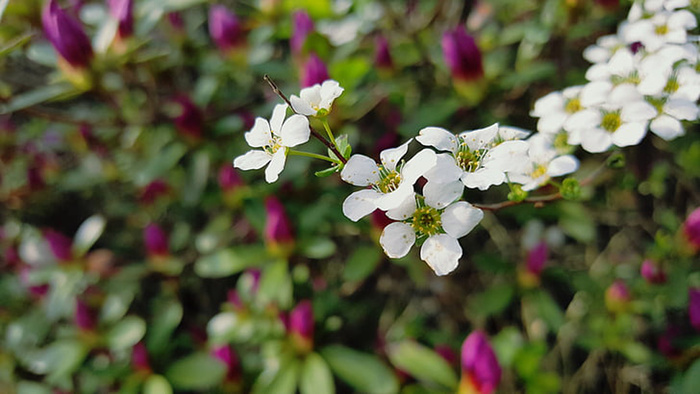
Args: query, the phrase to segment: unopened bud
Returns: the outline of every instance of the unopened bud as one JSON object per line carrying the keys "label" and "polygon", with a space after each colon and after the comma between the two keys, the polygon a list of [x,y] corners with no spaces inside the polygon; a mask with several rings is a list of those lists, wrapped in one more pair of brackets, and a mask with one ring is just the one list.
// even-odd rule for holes
{"label": "unopened bud", "polygon": [[480,331],[474,331],[467,337],[462,346],[461,352],[462,374],[458,394],[490,394],[494,391],[500,382],[502,371],[497,358],[484,333]]}
{"label": "unopened bud", "polygon": [[326,66],[320,58],[315,53],[311,53],[308,58],[302,70],[301,85],[302,88],[309,87],[317,84],[321,84],[326,80],[330,79],[328,71]]}
{"label": "unopened bud", "polygon": [[168,237],[158,225],[152,223],[147,225],[143,233],[144,241],[148,255],[152,257],[158,257],[167,256],[169,253],[169,244]]}
{"label": "unopened bud", "polygon": [[659,265],[653,261],[647,258],[642,264],[640,271],[641,275],[648,283],[653,284],[658,284],[666,282],[666,275]]}
{"label": "unopened bud", "polygon": [[569,200],[576,200],[580,198],[581,192],[581,188],[579,183],[577,179],[571,178],[567,178],[563,180],[562,185],[560,189],[560,193],[564,199]]}
{"label": "unopened bud", "polygon": [[302,353],[309,353],[313,348],[314,324],[314,319],[312,305],[309,300],[303,300],[290,312],[289,319],[289,331],[293,344],[297,350]]}
{"label": "unopened bud", "polygon": [[625,283],[621,280],[617,280],[605,291],[605,304],[608,310],[615,313],[625,312],[628,309],[631,298],[629,290]]}

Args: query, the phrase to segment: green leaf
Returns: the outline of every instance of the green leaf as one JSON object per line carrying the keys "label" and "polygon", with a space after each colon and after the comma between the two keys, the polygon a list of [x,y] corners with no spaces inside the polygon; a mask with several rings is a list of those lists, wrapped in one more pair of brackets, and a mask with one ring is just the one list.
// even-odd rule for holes
{"label": "green leaf", "polygon": [[469,298],[468,305],[468,309],[473,315],[485,318],[502,312],[511,303],[514,293],[514,289],[512,285],[508,284],[503,284],[499,285],[495,285],[484,291]]}
{"label": "green leaf", "polygon": [[50,386],[42,384],[37,382],[25,381],[19,381],[16,386],[16,394],[51,394],[54,392]]}
{"label": "green leaf", "polygon": [[179,360],[172,364],[165,374],[168,380],[175,389],[186,390],[205,390],[221,382],[226,373],[226,365],[205,353],[195,353]]}
{"label": "green leaf", "polygon": [[506,368],[510,368],[518,352],[522,347],[524,343],[523,337],[520,331],[514,327],[506,327],[500,331],[497,335],[492,338],[491,343],[502,367]]}
{"label": "green leaf", "polygon": [[147,339],[148,349],[155,353],[158,353],[164,350],[167,346],[170,340],[171,334],[180,323],[183,316],[183,309],[180,303],[177,299],[172,298],[165,300],[159,300],[155,303],[153,320],[149,327]]}
{"label": "green leaf", "polygon": [[373,272],[382,259],[383,254],[380,249],[375,246],[360,246],[352,253],[346,262],[343,273],[343,281],[348,282],[358,282],[363,280]]}
{"label": "green leaf", "polygon": [[49,374],[49,380],[53,381],[71,374],[77,370],[87,355],[88,351],[84,344],[77,340],[73,339],[55,341],[42,350],[30,357],[31,361],[29,368],[32,372],[39,374]]}
{"label": "green leaf", "polygon": [[301,394],[331,394],[335,393],[335,388],[333,378],[329,366],[321,356],[316,353],[310,353],[303,362],[300,378],[299,387]]}
{"label": "green leaf", "polygon": [[339,345],[332,345],[321,350],[321,354],[329,365],[334,374],[357,390],[364,393],[375,394],[396,393],[399,389],[399,383],[397,378],[391,369],[374,355],[364,353]]}
{"label": "green leaf", "polygon": [[314,173],[315,176],[321,178],[330,176],[338,172],[338,171],[340,167],[336,166],[333,166],[328,168]]}
{"label": "green leaf", "polygon": [[134,316],[128,316],[116,324],[106,335],[106,340],[109,347],[113,350],[120,350],[130,348],[142,339],[146,331],[146,324],[140,317]]}
{"label": "green leaf", "polygon": [[105,229],[106,221],[101,215],[93,215],[83,222],[78,229],[74,237],[72,248],[73,252],[78,256],[84,255],[94,244],[101,235]]}
{"label": "green leaf", "polygon": [[270,303],[276,303],[280,308],[285,309],[290,308],[292,301],[292,285],[291,278],[288,272],[288,265],[286,261],[280,260],[266,267],[261,276],[257,297],[259,302],[263,305]]}
{"label": "green leaf", "polygon": [[[4,57],[16,49],[22,46],[30,40],[34,35],[34,33],[26,33],[11,40],[0,47],[0,57]],[[0,0],[0,20],[2,17],[2,8],[4,2],[5,6],[9,0]]]}
{"label": "green leaf", "polygon": [[558,304],[554,300],[549,293],[543,291],[539,291],[528,298],[533,302],[538,314],[547,324],[553,332],[557,332],[564,323],[565,321],[564,315]]}
{"label": "green leaf", "polygon": [[700,359],[698,359],[686,370],[682,379],[682,388],[681,393],[692,393],[697,392],[698,387],[700,387]]}
{"label": "green leaf", "polygon": [[21,94],[14,97],[8,104],[0,106],[0,115],[3,115],[20,110],[48,101],[53,100],[73,94],[77,92],[75,88],[70,83],[62,83],[59,84],[44,86]]}
{"label": "green leaf", "polygon": [[143,167],[141,171],[136,174],[135,183],[141,185],[145,185],[154,180],[162,176],[172,169],[177,164],[187,151],[187,147],[183,144],[178,142],[174,142],[165,147]]}
{"label": "green leaf", "polygon": [[212,343],[222,344],[232,342],[247,342],[252,338],[260,327],[255,325],[255,321],[233,312],[223,312],[214,316],[207,324],[207,333]]}
{"label": "green leaf", "polygon": [[172,394],[173,392],[172,388],[170,384],[166,378],[161,375],[153,374],[148,377],[143,386],[143,394]]}
{"label": "green leaf", "polygon": [[458,382],[458,378],[446,360],[432,350],[412,340],[405,340],[401,342],[390,344],[387,349],[388,356],[393,365],[409,373],[420,381],[437,384],[444,386],[451,389],[456,389]]}
{"label": "green leaf", "polygon": [[265,394],[269,393],[280,394],[294,394],[296,391],[300,365],[298,360],[293,358],[284,358],[280,363],[279,369],[275,366],[263,371],[256,381],[252,390],[253,394]]}
{"label": "green leaf", "polygon": [[193,157],[189,168],[187,186],[183,191],[182,199],[186,206],[193,206],[199,202],[209,177],[210,165],[210,159],[209,154],[205,151],[199,151]]}
{"label": "green leaf", "polygon": [[194,267],[195,273],[201,277],[206,278],[220,278],[229,276],[240,272],[249,267],[257,265],[268,258],[265,252],[260,246],[255,245],[253,246],[241,246],[234,248],[223,249],[211,255],[201,257],[195,263]]}
{"label": "green leaf", "polygon": [[316,238],[305,239],[300,246],[301,251],[306,257],[316,259],[323,259],[327,258],[331,256],[335,253],[336,249],[336,245],[331,238],[324,237],[314,237]]}
{"label": "green leaf", "polygon": [[131,289],[127,289],[108,294],[104,302],[100,314],[100,320],[105,323],[114,323],[123,317],[127,312],[130,305],[134,298],[134,291]]}

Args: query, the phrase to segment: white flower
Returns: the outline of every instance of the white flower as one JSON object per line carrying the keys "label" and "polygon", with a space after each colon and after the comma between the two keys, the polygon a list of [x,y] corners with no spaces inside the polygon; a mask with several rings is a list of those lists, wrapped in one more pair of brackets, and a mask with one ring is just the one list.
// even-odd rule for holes
{"label": "white flower", "polygon": [[234,166],[243,170],[258,169],[268,165],[265,171],[265,178],[268,183],[276,182],[285,165],[287,149],[309,141],[310,131],[308,119],[301,115],[293,115],[284,121],[288,105],[279,103],[273,110],[272,116],[269,122],[265,119],[258,117],[252,129],[244,134],[248,144],[254,148],[262,148],[262,150],[250,150],[245,154],[236,158],[233,163]]}
{"label": "white flower", "polygon": [[333,80],[325,80],[322,84],[318,84],[302,89],[300,93],[300,97],[293,95],[290,98],[291,105],[295,112],[302,115],[311,116],[324,116],[330,111],[333,101],[343,93],[344,89],[340,87],[338,82]]}
{"label": "white flower", "polygon": [[659,103],[658,109],[659,113],[649,124],[649,128],[652,132],[665,140],[670,140],[682,135],[685,133],[681,120],[695,121],[698,117],[698,107],[695,102],[681,98],[672,98]]}
{"label": "white flower", "polygon": [[521,171],[508,173],[509,180],[512,182],[522,184],[522,189],[526,191],[531,191],[548,182],[551,178],[567,174],[578,170],[579,161],[572,155],[565,155],[559,156],[556,150],[551,146],[546,138],[533,138],[528,140],[530,147],[528,151],[527,161],[523,166]]}
{"label": "white flower", "polygon": [[617,50],[625,46],[625,44],[618,35],[605,35],[597,39],[596,44],[587,47],[583,52],[583,57],[590,62],[594,64],[605,63],[612,57]]}
{"label": "white flower", "polygon": [[530,113],[531,116],[540,118],[537,125],[538,132],[556,135],[564,126],[568,118],[573,114],[584,109],[581,103],[580,97],[582,86],[575,86],[564,89],[562,92],[553,92],[539,99],[535,103],[534,108]]}
{"label": "white flower", "polygon": [[417,202],[414,198],[410,203],[409,215],[405,221],[392,223],[385,227],[380,238],[380,243],[386,254],[392,258],[400,258],[405,256],[417,240],[422,241],[420,256],[434,271],[438,275],[445,275],[451,272],[456,268],[463,253],[458,239],[469,233],[483,218],[483,212],[464,201],[454,203],[443,209],[439,209],[425,203],[419,196]]}
{"label": "white flower", "polygon": [[358,154],[352,155],[341,172],[341,179],[356,186],[370,186],[371,188],[358,191],[347,197],[343,204],[343,212],[349,219],[356,221],[377,209],[388,210],[387,214],[391,216],[391,210],[398,208],[408,199],[413,199],[414,193],[413,187],[416,181],[436,164],[436,154],[431,150],[425,149],[419,152],[405,164],[401,164],[401,158],[406,154],[410,140],[398,147],[385,150],[380,153],[381,164],[377,164],[374,160],[366,156]]}
{"label": "white flower", "polygon": [[629,43],[640,42],[644,45],[645,50],[651,52],[655,52],[663,46],[668,43],[682,44],[687,42],[687,30],[691,30],[697,26],[697,21],[692,13],[687,10],[680,10],[678,11],[661,11],[646,19],[640,19],[627,25],[623,32],[624,40]]}
{"label": "white flower", "polygon": [[518,140],[504,141],[493,147],[499,128],[497,123],[485,128],[461,133],[457,136],[444,129],[436,127],[429,127],[422,129],[416,139],[421,143],[449,153],[439,155],[438,164],[434,169],[426,174],[427,181],[442,184],[446,184],[460,180],[466,187],[486,190],[492,185],[499,185],[505,181],[505,172],[516,163],[518,153],[524,153],[527,149],[527,143]]}

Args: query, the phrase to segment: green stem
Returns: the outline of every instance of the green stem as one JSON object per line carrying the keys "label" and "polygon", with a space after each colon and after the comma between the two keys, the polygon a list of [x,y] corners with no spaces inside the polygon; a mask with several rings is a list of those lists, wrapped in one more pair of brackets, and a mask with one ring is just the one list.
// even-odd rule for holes
{"label": "green stem", "polygon": [[307,157],[323,160],[331,162],[338,165],[338,161],[334,160],[331,158],[317,154],[308,152],[298,151],[290,149],[286,152],[290,155],[304,156]]}
{"label": "green stem", "polygon": [[322,123],[332,144],[338,149],[339,149],[333,134],[331,130],[328,122],[326,118],[322,119]]}

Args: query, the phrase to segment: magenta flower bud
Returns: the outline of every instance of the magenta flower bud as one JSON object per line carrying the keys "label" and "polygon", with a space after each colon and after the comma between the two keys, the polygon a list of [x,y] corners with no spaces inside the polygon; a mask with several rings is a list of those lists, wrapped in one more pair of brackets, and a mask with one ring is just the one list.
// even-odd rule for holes
{"label": "magenta flower bud", "polygon": [[380,69],[386,70],[390,70],[394,68],[393,60],[390,53],[387,39],[383,35],[378,35],[375,40],[375,44],[374,61],[375,65]]}
{"label": "magenta flower bud", "polygon": [[72,240],[66,236],[52,229],[49,229],[44,232],[44,237],[48,243],[51,250],[56,258],[60,261],[70,261],[73,257],[71,248],[72,246]]}
{"label": "magenta flower bud", "polygon": [[605,303],[607,308],[612,312],[622,312],[626,310],[631,300],[631,295],[627,286],[622,280],[617,280],[605,291]]}
{"label": "magenta flower bud", "polygon": [[305,64],[302,72],[301,85],[302,88],[309,87],[317,84],[321,84],[330,78],[326,66],[320,58],[315,53],[311,53],[308,58]]}
{"label": "magenta flower bud", "polygon": [[156,201],[160,197],[166,195],[170,190],[170,186],[163,180],[158,179],[149,183],[141,192],[140,201],[145,204],[151,204]]}
{"label": "magenta flower bud", "polygon": [[544,268],[545,265],[548,259],[548,247],[545,241],[541,241],[531,249],[528,253],[526,265],[527,270],[534,275],[539,276]]}
{"label": "magenta flower bud", "polygon": [[210,352],[211,356],[220,361],[227,367],[227,371],[226,378],[229,381],[239,381],[241,378],[241,368],[240,361],[234,351],[230,345],[223,345],[212,348]]}
{"label": "magenta flower bud", "polygon": [[697,330],[700,331],[700,288],[689,288],[689,317],[691,325]]}
{"label": "magenta flower bud", "polygon": [[694,210],[687,218],[683,225],[683,230],[686,237],[690,243],[696,250],[700,248],[700,207]]}
{"label": "magenta flower bud", "polygon": [[671,359],[680,356],[682,352],[675,343],[676,339],[681,336],[681,330],[679,326],[672,324],[670,324],[657,340],[657,347],[660,353],[666,357]]}
{"label": "magenta flower bud", "polygon": [[314,31],[314,23],[306,11],[302,10],[299,10],[294,12],[292,16],[293,20],[293,26],[290,40],[291,52],[296,55],[300,54],[306,41],[307,36]]}
{"label": "magenta flower bud", "polygon": [[666,275],[658,265],[653,261],[647,258],[642,264],[640,271],[641,275],[648,283],[653,284],[658,284],[666,282]]}
{"label": "magenta flower bud", "polygon": [[167,19],[170,24],[176,31],[180,31],[184,30],[184,22],[180,13],[176,12],[171,12],[166,15]]}
{"label": "magenta flower bud", "polygon": [[181,110],[180,114],[174,118],[174,122],[177,129],[183,135],[197,139],[201,138],[203,131],[204,118],[202,113],[198,107],[186,96],[181,96],[174,100],[180,104]]}
{"label": "magenta flower bud", "polygon": [[280,201],[274,197],[268,197],[265,201],[265,205],[267,218],[264,230],[264,237],[267,244],[274,249],[283,248],[292,244],[294,241],[291,225],[284,208]]}
{"label": "magenta flower bud", "polygon": [[86,303],[79,299],[76,300],[74,317],[75,323],[78,328],[82,331],[90,331],[94,329],[96,324],[95,321],[95,316]]}
{"label": "magenta flower bud", "polygon": [[209,14],[208,25],[211,38],[222,52],[227,52],[241,45],[244,41],[243,31],[239,19],[233,12],[228,10],[224,5],[215,5],[210,8]]}
{"label": "magenta flower bud", "polygon": [[459,393],[464,394],[469,393],[490,394],[495,390],[500,381],[502,372],[496,356],[488,341],[486,335],[480,331],[474,331],[467,337],[462,346],[461,352],[462,372],[462,376],[459,388]]}
{"label": "magenta flower bud", "polygon": [[456,366],[459,361],[457,353],[450,346],[446,345],[438,345],[434,347],[434,351],[439,355],[452,366]]}
{"label": "magenta flower bud", "polygon": [[143,233],[144,241],[148,255],[153,257],[160,256],[167,256],[169,253],[169,244],[168,237],[158,225],[152,223],[147,225]]}
{"label": "magenta flower bud", "polygon": [[19,254],[15,246],[14,245],[10,245],[4,250],[3,254],[4,262],[9,266],[13,266],[18,265],[21,261]]}
{"label": "magenta flower bud", "polygon": [[83,68],[88,66],[93,56],[93,52],[90,41],[88,37],[80,24],[59,7],[56,0],[49,0],[42,12],[42,22],[44,33],[55,49],[71,66],[78,68]]}
{"label": "magenta flower bud", "polygon": [[455,28],[444,33],[442,39],[442,48],[445,61],[451,71],[453,78],[465,81],[474,81],[482,78],[484,74],[481,53],[473,37],[467,33],[463,26],[460,25]]}
{"label": "magenta flower bud", "polygon": [[138,342],[133,346],[132,351],[131,362],[132,368],[136,371],[150,373],[151,369],[149,362],[148,352],[146,347],[143,342]]}
{"label": "magenta flower bud", "polygon": [[108,4],[110,13],[118,22],[118,29],[117,33],[120,38],[129,38],[133,33],[133,0],[108,0]]}
{"label": "magenta flower bud", "polygon": [[244,184],[242,179],[239,174],[237,170],[229,163],[222,166],[218,173],[218,183],[220,187],[223,191],[232,191],[238,188]]}
{"label": "magenta flower bud", "polygon": [[244,309],[244,305],[238,292],[236,289],[230,289],[227,293],[227,302],[231,304],[236,310],[240,310]]}
{"label": "magenta flower bud", "polygon": [[303,353],[307,353],[311,351],[313,347],[314,325],[314,319],[312,305],[309,300],[303,300],[297,304],[295,308],[290,312],[289,319],[289,331],[294,345],[297,350]]}

